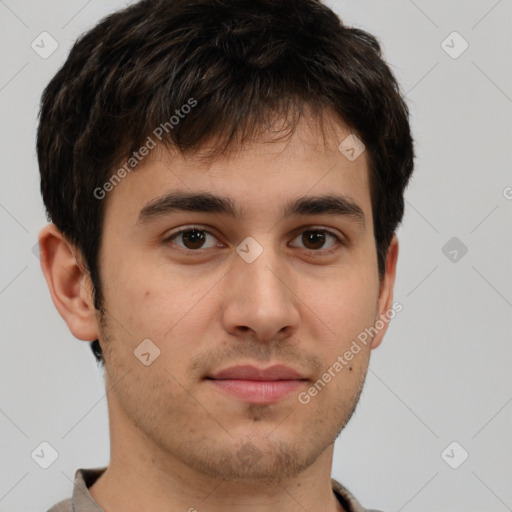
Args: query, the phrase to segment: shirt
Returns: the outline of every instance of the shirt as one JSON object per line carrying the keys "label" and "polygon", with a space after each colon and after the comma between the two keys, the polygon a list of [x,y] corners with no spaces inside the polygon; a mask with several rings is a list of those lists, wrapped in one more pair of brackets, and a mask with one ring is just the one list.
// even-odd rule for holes
{"label": "shirt", "polygon": [[[53,506],[48,512],[103,512],[102,510],[92,497],[88,489],[101,475],[106,470],[106,467],[101,468],[87,469],[80,469],[76,470],[72,497],[62,501]],[[376,510],[365,509],[360,504],[352,495],[348,490],[335,480],[331,479],[333,491],[338,500],[348,512],[380,512]]]}

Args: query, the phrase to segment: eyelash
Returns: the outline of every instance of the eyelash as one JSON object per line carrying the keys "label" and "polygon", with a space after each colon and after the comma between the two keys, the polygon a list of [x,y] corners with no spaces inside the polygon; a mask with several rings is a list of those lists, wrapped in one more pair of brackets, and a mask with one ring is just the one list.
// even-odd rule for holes
{"label": "eyelash", "polygon": [[[329,249],[323,249],[316,250],[312,249],[300,248],[318,256],[329,255],[339,250],[341,246],[346,245],[345,241],[338,235],[334,232],[322,227],[311,226],[304,229],[296,234],[293,239],[295,239],[302,234],[307,232],[320,233],[333,237],[336,243],[335,246]],[[192,231],[199,231],[212,236],[218,240],[214,234],[200,226],[187,226],[171,234],[162,241],[165,243],[172,243],[173,240],[177,238],[182,234]],[[178,246],[180,250],[190,254],[196,253],[199,254],[205,250],[210,249],[190,249]]]}

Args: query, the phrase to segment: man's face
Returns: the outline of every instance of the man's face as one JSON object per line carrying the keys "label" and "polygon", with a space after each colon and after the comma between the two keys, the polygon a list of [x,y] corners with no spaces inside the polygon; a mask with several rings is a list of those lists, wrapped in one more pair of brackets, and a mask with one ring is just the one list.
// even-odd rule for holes
{"label": "man's face", "polygon": [[[255,143],[238,152],[206,164],[195,157],[184,157],[155,149],[147,163],[125,177],[108,195],[99,261],[106,314],[100,332],[111,389],[108,396],[112,427],[137,433],[149,449],[202,472],[223,478],[253,479],[292,475],[306,468],[330,446],[351,415],[363,385],[372,346],[360,344],[361,350],[308,401],[304,395],[348,349],[358,334],[374,324],[379,314],[379,281],[372,220],[367,153],[350,162],[337,147],[350,132],[338,126],[336,132],[326,131],[326,147],[318,125],[302,122],[291,140]],[[225,199],[224,203],[188,200],[168,209],[163,201],[156,207],[147,207],[171,193],[190,195],[207,194]],[[300,374],[292,378],[280,369],[259,377],[267,381],[282,378],[281,382],[247,382],[255,378],[231,367],[248,366],[261,370],[281,364]],[[358,207],[347,210],[345,203],[321,202],[323,197],[339,198]],[[161,353],[155,360],[155,344]]]}

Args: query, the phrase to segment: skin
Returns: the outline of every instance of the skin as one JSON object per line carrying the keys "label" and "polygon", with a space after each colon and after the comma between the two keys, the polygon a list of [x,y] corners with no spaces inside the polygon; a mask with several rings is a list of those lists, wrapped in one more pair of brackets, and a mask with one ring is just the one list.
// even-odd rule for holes
{"label": "skin", "polygon": [[[337,148],[350,131],[332,118],[322,138],[321,127],[312,116],[303,117],[293,136],[287,140],[262,138],[207,164],[194,156],[183,157],[160,148],[107,194],[100,258],[101,281],[106,313],[102,319],[93,306],[91,282],[78,252],[51,223],[40,234],[42,266],[55,305],[76,338],[89,341],[98,338],[104,351],[112,458],[106,472],[90,489],[93,498],[108,512],[152,510],[243,511],[342,511],[330,483],[334,441],[354,411],[366,375],[371,351],[381,343],[386,326],[306,405],[299,403],[298,393],[305,391],[348,349],[357,335],[391,309],[399,242],[394,237],[388,251],[384,278],[378,276],[366,152],[351,162]],[[278,363],[290,366],[307,378],[295,392],[271,404],[253,404],[223,392],[204,377],[235,364],[250,364],[262,368]],[[138,223],[138,214],[146,204],[172,191],[205,192],[229,198],[243,213],[237,218],[217,213],[174,211]],[[327,214],[282,216],[283,206],[292,199],[329,194],[344,195],[361,208],[365,217],[364,225],[352,216]],[[190,250],[190,241],[182,237],[168,238],[179,229],[192,226],[209,231],[204,248]],[[150,339],[160,350],[160,356],[146,367],[133,353],[143,339]],[[250,235],[264,250],[254,262],[248,263],[235,252],[238,245]],[[301,234],[312,227],[328,229],[344,240],[343,246],[330,236],[311,245]]]}

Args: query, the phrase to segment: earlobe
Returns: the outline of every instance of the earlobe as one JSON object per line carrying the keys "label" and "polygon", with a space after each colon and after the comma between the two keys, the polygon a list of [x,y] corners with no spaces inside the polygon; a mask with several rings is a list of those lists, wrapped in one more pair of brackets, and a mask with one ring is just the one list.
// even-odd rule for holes
{"label": "earlobe", "polygon": [[41,266],[54,304],[73,335],[80,340],[91,341],[98,339],[98,331],[96,317],[96,311],[93,304],[92,285],[89,275],[81,261],[79,252],[62,234],[54,224],[49,224],[42,229],[39,235],[39,244],[41,259]]}
{"label": "earlobe", "polygon": [[387,252],[385,269],[385,273],[381,280],[378,303],[378,316],[376,319],[376,325],[382,325],[373,339],[372,344],[372,349],[377,348],[381,343],[388,326],[390,318],[390,312],[393,306],[393,293],[396,274],[396,267],[398,258],[399,246],[397,237],[394,234]]}

